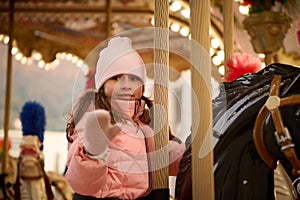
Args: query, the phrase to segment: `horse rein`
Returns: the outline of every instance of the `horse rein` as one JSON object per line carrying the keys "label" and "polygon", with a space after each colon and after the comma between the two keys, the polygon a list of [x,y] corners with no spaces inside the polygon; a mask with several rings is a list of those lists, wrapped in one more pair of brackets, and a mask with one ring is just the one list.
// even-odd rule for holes
{"label": "horse rein", "polygon": [[270,87],[269,97],[264,105],[260,110],[256,119],[253,134],[254,143],[259,154],[262,159],[265,163],[270,169],[275,170],[277,164],[277,160],[267,149],[264,142],[263,131],[263,126],[266,119],[270,112],[274,123],[274,125],[276,130],[274,134],[278,145],[280,146],[282,151],[293,167],[292,174],[296,178],[292,185],[293,187],[293,194],[295,198],[300,198],[300,162],[295,152],[293,142],[289,132],[288,128],[284,126],[279,108],[281,107],[295,105],[300,104],[300,95],[295,95],[283,98],[279,98],[279,93],[281,78],[279,75],[275,75]]}

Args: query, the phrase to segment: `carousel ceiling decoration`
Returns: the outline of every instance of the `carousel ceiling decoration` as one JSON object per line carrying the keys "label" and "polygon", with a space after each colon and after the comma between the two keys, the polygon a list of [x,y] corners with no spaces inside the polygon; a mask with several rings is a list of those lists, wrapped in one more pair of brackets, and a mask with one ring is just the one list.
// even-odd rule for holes
{"label": "carousel ceiling decoration", "polygon": [[[86,74],[95,67],[95,63],[86,63],[85,60],[89,54],[97,45],[111,36],[122,32],[139,28],[153,27],[154,23],[154,0],[44,0],[16,0],[14,7],[14,28],[13,36],[14,40],[12,53],[18,61],[24,64],[29,64],[33,62],[38,62],[38,66],[47,70],[53,69],[59,65],[59,60],[64,59],[68,60],[80,67]],[[211,19],[211,28],[210,32],[211,40],[211,46],[210,53],[213,63],[220,74],[224,75],[223,17],[220,10],[222,1],[212,0]],[[170,26],[170,44],[176,43],[177,39],[183,37],[190,38],[189,20],[190,10],[188,0],[169,0]],[[252,47],[250,43],[250,38],[242,27],[242,21],[249,12],[249,5],[245,5],[241,0],[235,1],[235,28],[240,30],[235,38],[234,51],[248,51]],[[293,44],[280,49],[275,55],[276,61],[291,64],[298,64],[300,52],[296,42],[291,43]],[[9,0],[2,0],[0,4],[0,40],[7,44],[9,39],[8,34],[9,11]],[[186,60],[174,54],[170,53],[170,65],[178,72],[189,69],[190,65]],[[153,50],[145,51],[144,49],[141,54],[145,61],[149,63],[153,62]],[[170,79],[174,80],[178,78],[178,73],[170,74]],[[153,72],[147,68],[149,77],[153,78]],[[288,36],[289,44],[295,39]],[[258,54],[263,61],[265,54]],[[185,47],[178,45],[176,48],[184,49]],[[146,36],[139,39],[146,40]],[[188,49],[185,55],[189,56]]]}
{"label": "carousel ceiling decoration", "polygon": [[[34,62],[38,62],[38,66],[47,70],[55,68],[59,63],[59,59],[63,59],[70,60],[87,73],[89,68],[93,68],[94,63],[85,63],[84,61],[87,56],[97,45],[111,36],[125,31],[140,28],[153,27],[154,23],[154,0],[105,0],[97,1],[75,0],[71,1],[63,0],[58,1],[50,0],[35,0],[31,1],[21,0],[16,0],[14,7],[14,41],[13,56],[23,64]],[[175,42],[177,38],[185,37],[190,38],[189,21],[190,10],[188,1],[175,0],[171,0],[169,4],[170,6],[170,36]],[[0,6],[0,23],[4,25],[0,27],[0,40],[4,43],[8,43],[9,1],[1,1]],[[222,42],[218,41],[221,37],[220,32],[215,25],[211,32],[211,36],[212,42],[215,47],[210,52],[213,56],[219,55],[220,58],[214,60],[221,65],[222,61],[222,53],[216,52],[222,49]],[[189,63],[184,59],[170,53],[170,66],[175,68],[176,71],[180,72],[189,68]],[[153,52],[142,51],[141,53],[143,58],[149,63],[153,57]],[[175,80],[179,74],[170,75],[170,79]],[[150,78],[154,76],[149,72]]]}

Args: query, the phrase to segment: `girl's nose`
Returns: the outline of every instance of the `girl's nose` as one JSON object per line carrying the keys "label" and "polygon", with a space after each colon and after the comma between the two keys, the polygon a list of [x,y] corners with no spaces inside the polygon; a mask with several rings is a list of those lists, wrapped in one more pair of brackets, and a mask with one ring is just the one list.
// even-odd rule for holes
{"label": "girl's nose", "polygon": [[120,80],[121,88],[124,89],[132,89],[132,82],[131,82],[129,77],[124,75],[124,76],[121,77],[121,82]]}

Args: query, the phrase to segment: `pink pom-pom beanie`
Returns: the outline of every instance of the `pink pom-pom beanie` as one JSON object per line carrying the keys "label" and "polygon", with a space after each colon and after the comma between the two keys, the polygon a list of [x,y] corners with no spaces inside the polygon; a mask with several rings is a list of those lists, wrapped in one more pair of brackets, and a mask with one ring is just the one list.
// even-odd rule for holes
{"label": "pink pom-pom beanie", "polygon": [[141,57],[132,47],[130,38],[125,37],[114,37],[108,42],[108,46],[102,50],[99,54],[95,76],[95,86],[98,91],[106,81],[111,78],[117,75],[122,74],[131,74],[136,76],[141,79],[141,80],[145,85],[146,79],[146,72],[145,65]]}

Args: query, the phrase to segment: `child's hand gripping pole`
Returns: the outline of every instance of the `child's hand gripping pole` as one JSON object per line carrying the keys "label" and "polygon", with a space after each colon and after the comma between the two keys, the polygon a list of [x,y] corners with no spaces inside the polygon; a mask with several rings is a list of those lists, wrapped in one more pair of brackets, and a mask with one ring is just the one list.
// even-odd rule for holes
{"label": "child's hand gripping pole", "polygon": [[118,124],[112,125],[111,122],[111,118],[109,112],[104,110],[96,110],[86,114],[85,120],[84,133],[83,141],[85,149],[90,155],[95,156],[103,154],[106,150],[107,146],[112,139],[119,133],[121,129],[116,125]]}

